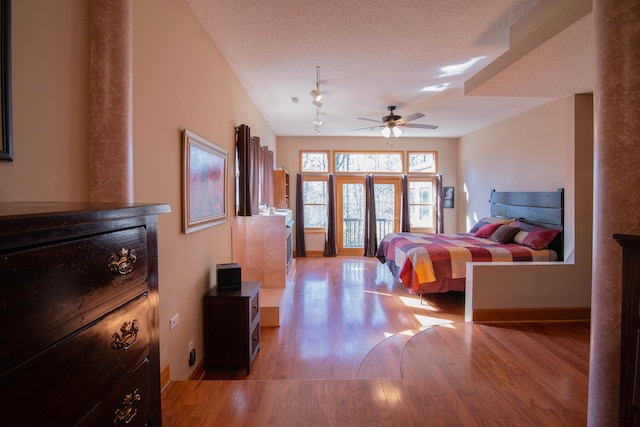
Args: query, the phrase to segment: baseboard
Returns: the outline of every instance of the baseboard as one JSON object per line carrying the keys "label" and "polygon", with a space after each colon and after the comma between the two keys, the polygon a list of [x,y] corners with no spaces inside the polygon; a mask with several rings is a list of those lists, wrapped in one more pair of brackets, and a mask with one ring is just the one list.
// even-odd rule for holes
{"label": "baseboard", "polygon": [[170,382],[170,365],[166,365],[165,367],[161,369],[160,376],[161,390],[163,391]]}
{"label": "baseboard", "polygon": [[324,251],[313,251],[309,250],[311,251],[306,251],[306,256],[309,257],[320,257],[324,256]]}
{"label": "baseboard", "polygon": [[204,365],[204,361],[202,360],[196,367],[192,373],[189,378],[189,380],[198,380],[202,379],[205,373]]}
{"label": "baseboard", "polygon": [[567,308],[524,308],[502,309],[474,309],[472,312],[472,322],[477,323],[510,322],[559,322],[582,321],[590,321],[591,311],[590,307],[569,307]]}

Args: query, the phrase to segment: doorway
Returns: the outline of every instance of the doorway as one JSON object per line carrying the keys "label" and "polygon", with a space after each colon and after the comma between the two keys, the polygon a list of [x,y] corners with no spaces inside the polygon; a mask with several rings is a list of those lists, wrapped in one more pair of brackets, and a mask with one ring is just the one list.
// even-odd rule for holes
{"label": "doorway", "polygon": [[[337,176],[336,180],[337,234],[338,255],[362,255],[364,251],[364,226],[365,204],[365,176]],[[374,177],[374,187],[376,211],[376,229],[378,243],[386,234],[399,231],[400,227],[400,208],[401,182],[399,177]]]}

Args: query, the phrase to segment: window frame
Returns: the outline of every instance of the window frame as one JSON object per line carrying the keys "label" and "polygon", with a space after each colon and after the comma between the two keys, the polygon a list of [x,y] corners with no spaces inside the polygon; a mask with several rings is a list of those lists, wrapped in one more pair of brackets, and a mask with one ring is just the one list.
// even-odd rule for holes
{"label": "window frame", "polygon": [[[412,150],[407,152],[406,168],[407,174],[438,174],[438,151],[430,150],[422,150],[414,151]],[[410,159],[412,155],[424,155],[426,154],[432,154],[434,158],[434,166],[435,170],[431,171],[410,171]]]}
{"label": "window frame", "polygon": [[[298,170],[303,174],[329,174],[332,168],[331,165],[331,150],[299,150],[299,161]],[[325,154],[327,162],[327,171],[307,171],[303,169],[303,156],[306,154]]]}
{"label": "window frame", "polygon": [[[354,174],[358,175],[373,174],[395,174],[400,175],[405,172],[405,151],[401,150],[333,150],[332,155],[332,161],[331,165],[336,175]],[[336,163],[337,157],[340,154],[360,154],[364,155],[366,154],[383,155],[398,154],[400,157],[400,165],[401,171],[396,172],[394,171],[365,170],[359,171],[338,171]]]}
{"label": "window frame", "polygon": [[[422,175],[407,175],[407,186],[408,184],[407,192],[410,193],[410,187],[412,182],[430,182],[433,190],[432,204],[420,203],[411,203],[410,196],[408,201],[409,207],[409,215],[411,212],[411,206],[426,206],[431,205],[433,210],[433,220],[432,227],[416,227],[410,226],[410,232],[432,234],[436,232],[437,220],[437,182],[435,174],[430,174],[430,176]],[[409,222],[411,225],[411,218],[409,218]]]}
{"label": "window frame", "polygon": [[[305,182],[321,181],[325,182],[328,198],[328,177],[326,174],[322,175],[317,174],[315,175],[308,175],[304,174],[302,177],[302,181],[303,189]],[[304,226],[305,232],[321,232],[319,231],[325,232],[327,229],[327,227],[310,227],[306,225],[306,219],[305,217]],[[302,214],[304,215],[306,205],[315,206],[319,206],[322,204],[309,204],[305,203],[304,198],[304,191],[303,195],[302,206],[303,210]],[[324,207],[325,205],[325,213],[328,208],[328,200],[325,200]]]}

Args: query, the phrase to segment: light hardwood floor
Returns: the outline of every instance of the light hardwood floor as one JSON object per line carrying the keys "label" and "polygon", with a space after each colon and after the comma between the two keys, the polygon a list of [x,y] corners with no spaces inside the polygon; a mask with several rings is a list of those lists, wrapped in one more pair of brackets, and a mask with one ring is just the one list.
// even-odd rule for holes
{"label": "light hardwood floor", "polygon": [[298,258],[292,299],[282,327],[261,329],[261,349],[248,376],[244,371],[209,371],[202,380],[172,382],[163,393],[163,425],[168,426],[196,425],[299,426],[367,425],[524,426],[586,426],[589,340],[589,323],[468,324],[463,321],[463,293],[431,294],[421,305],[419,297],[407,295],[385,267],[374,258],[354,257],[320,258]]}

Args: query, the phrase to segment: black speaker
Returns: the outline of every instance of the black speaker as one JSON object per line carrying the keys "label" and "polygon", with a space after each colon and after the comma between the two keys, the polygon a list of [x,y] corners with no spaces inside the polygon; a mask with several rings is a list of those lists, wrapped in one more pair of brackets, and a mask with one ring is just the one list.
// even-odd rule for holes
{"label": "black speaker", "polygon": [[237,263],[225,263],[216,265],[217,277],[217,286],[219,291],[232,290],[241,290],[241,266]]}

